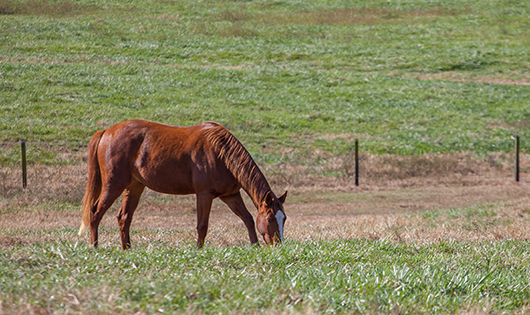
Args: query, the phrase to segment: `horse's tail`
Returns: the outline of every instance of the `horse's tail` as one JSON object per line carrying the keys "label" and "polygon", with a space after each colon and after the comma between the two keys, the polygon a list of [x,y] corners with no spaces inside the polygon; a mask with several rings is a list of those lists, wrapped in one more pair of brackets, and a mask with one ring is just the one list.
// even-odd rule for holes
{"label": "horse's tail", "polygon": [[97,151],[100,141],[105,131],[106,130],[102,130],[93,135],[88,147],[88,157],[89,173],[87,187],[85,194],[82,201],[82,222],[78,233],[80,236],[89,225],[91,220],[91,209],[100,195],[102,186],[101,174],[98,160]]}

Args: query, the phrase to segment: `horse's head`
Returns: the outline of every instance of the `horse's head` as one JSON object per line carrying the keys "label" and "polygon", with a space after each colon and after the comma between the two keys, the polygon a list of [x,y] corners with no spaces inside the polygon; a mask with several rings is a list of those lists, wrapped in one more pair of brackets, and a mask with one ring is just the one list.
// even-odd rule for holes
{"label": "horse's head", "polygon": [[286,191],[281,197],[277,198],[272,192],[268,192],[258,209],[257,224],[258,231],[263,237],[266,243],[273,245],[283,241],[283,236],[284,224],[287,218],[283,207],[287,194]]}

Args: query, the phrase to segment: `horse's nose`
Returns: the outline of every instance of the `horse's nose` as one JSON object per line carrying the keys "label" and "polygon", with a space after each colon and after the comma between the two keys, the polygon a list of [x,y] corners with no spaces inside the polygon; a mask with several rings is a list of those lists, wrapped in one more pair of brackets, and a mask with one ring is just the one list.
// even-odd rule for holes
{"label": "horse's nose", "polygon": [[272,237],[268,234],[264,234],[263,236],[265,241],[267,245],[274,246],[281,244],[282,240],[278,233],[277,233],[272,236]]}
{"label": "horse's nose", "polygon": [[273,245],[280,245],[282,243],[282,239],[279,233],[276,233],[273,238]]}

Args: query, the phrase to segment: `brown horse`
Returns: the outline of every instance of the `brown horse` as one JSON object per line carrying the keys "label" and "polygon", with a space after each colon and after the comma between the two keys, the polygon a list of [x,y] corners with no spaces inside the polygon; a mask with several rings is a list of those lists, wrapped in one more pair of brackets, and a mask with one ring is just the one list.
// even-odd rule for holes
{"label": "brown horse", "polygon": [[122,204],[117,216],[123,250],[130,247],[130,239],[129,230],[133,214],[145,187],[167,194],[196,194],[197,216],[198,248],[202,247],[207,233],[209,217],[213,199],[219,197],[244,223],[248,230],[251,244],[258,243],[253,217],[247,210],[240,193],[242,187],[258,209],[257,227],[267,244],[280,243],[283,239],[283,229],[286,218],[283,206],[287,192],[277,199],[264,176],[246,149],[230,132],[217,123],[209,122],[189,127],[175,127],[143,120],[130,120],[112,126],[108,129],[96,132],[89,143],[88,150],[89,178],[83,202],[83,217],[79,235],[90,225],[91,243],[94,247],[98,247],[98,226],[104,214],[119,196],[123,193]]}

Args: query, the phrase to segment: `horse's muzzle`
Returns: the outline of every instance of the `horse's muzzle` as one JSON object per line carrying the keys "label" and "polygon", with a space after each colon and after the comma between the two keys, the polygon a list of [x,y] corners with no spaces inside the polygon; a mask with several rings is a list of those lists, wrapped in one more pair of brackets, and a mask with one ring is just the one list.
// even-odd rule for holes
{"label": "horse's muzzle", "polygon": [[273,246],[277,246],[281,244],[282,242],[282,240],[278,233],[272,237],[271,238],[268,234],[264,234],[263,236],[265,241],[267,245]]}

